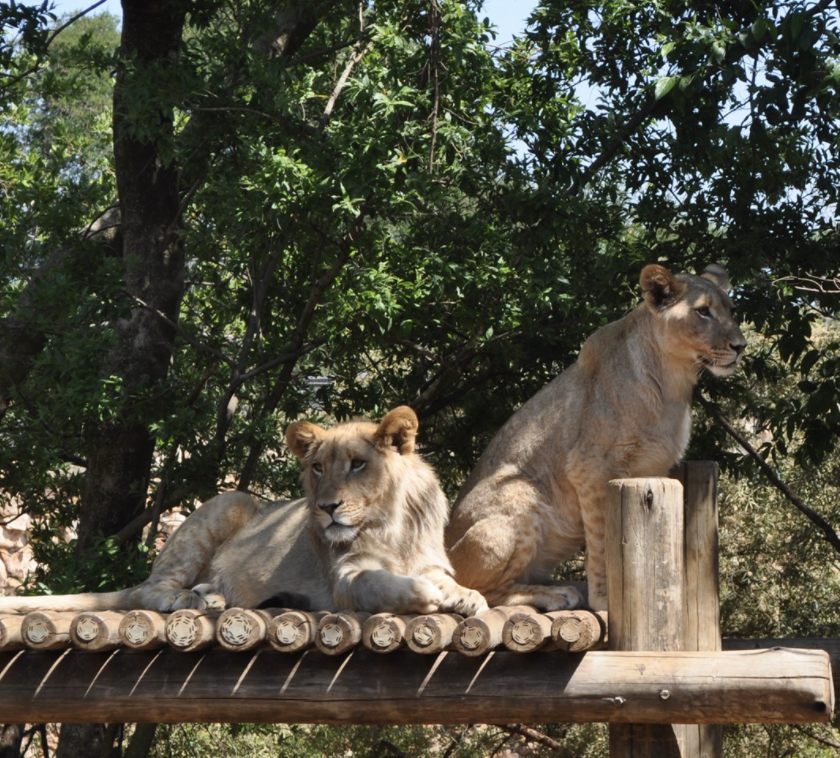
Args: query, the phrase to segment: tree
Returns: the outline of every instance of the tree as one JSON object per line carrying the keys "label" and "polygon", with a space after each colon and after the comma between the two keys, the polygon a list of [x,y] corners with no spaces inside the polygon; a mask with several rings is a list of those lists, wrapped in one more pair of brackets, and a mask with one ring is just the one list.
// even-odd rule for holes
{"label": "tree", "polygon": [[[633,279],[646,261],[695,270],[716,259],[730,267],[742,316],[754,329],[744,374],[734,381],[702,383],[703,397],[753,434],[757,454],[796,484],[799,473],[829,483],[840,429],[840,380],[835,323],[839,314],[837,223],[838,20],[829,3],[585,3],[542,1],[525,35],[508,50],[495,49],[478,2],[291,0],[276,4],[222,0],[124,0],[119,45],[113,17],[55,19],[47,9],[0,1],[3,37],[0,99],[8,127],[0,131],[0,226],[4,248],[0,332],[0,493],[19,500],[36,518],[35,543],[42,566],[32,589],[62,591],[122,586],[144,573],[160,513],[235,485],[270,497],[295,493],[297,473],[281,442],[286,423],[302,415],[375,417],[394,404],[409,402],[421,416],[423,442],[452,495],[494,432],[517,406],[572,360],[584,337],[638,300]],[[716,458],[754,487],[760,473],[730,444],[717,420],[699,413],[692,454]],[[805,491],[830,528],[837,520],[836,506]],[[58,527],[78,524],[78,539],[70,547],[50,540]]]}

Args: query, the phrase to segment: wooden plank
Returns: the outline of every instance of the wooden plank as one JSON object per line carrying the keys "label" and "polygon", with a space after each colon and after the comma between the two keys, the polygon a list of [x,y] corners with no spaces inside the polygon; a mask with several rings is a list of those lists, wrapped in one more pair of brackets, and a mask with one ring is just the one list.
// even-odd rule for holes
{"label": "wooden plank", "polygon": [[[718,489],[719,469],[717,463],[710,461],[687,461],[680,465],[676,478],[683,483],[685,524],[685,566],[684,589],[685,612],[684,625],[686,650],[721,650],[719,587]],[[685,741],[691,754],[708,758],[722,758],[722,726],[705,724],[683,727]]]}
{"label": "wooden plank", "polygon": [[218,722],[403,724],[496,722],[733,723],[801,723],[830,721],[833,708],[833,691],[828,656],[825,652],[782,649],[736,652],[647,653],[595,651],[577,655],[557,653],[518,654],[500,650],[477,659],[452,652],[427,657],[400,650],[385,656],[361,649],[342,656],[328,656],[314,650],[295,656],[267,649],[256,653],[232,653],[221,649],[183,654],[169,649],[148,653],[121,649],[110,653],[21,651],[0,654],[0,712],[6,722]]}
{"label": "wooden plank", "polygon": [[[680,651],[684,649],[685,592],[683,487],[677,480],[658,477],[616,480],[608,483],[607,530],[607,582],[609,601],[609,649],[615,651]],[[610,723],[610,758],[699,758],[695,735],[696,727],[675,723]],[[662,699],[670,698],[670,690],[663,687]]]}

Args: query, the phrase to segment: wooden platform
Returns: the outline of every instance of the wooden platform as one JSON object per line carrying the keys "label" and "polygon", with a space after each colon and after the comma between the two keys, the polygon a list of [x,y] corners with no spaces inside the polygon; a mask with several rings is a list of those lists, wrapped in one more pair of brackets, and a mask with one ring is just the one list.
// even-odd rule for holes
{"label": "wooden platform", "polygon": [[168,648],[153,652],[118,650],[96,654],[78,651],[0,653],[0,711],[5,722],[199,722],[448,724],[503,721],[544,722],[681,723],[803,723],[830,720],[833,708],[833,690],[828,656],[824,651],[780,649],[736,652],[646,653],[596,651],[580,654],[492,652],[478,658],[447,652],[428,657],[401,650],[384,656],[361,648],[336,657],[315,650],[293,655],[267,650],[254,653],[234,653],[222,650],[182,653]]}

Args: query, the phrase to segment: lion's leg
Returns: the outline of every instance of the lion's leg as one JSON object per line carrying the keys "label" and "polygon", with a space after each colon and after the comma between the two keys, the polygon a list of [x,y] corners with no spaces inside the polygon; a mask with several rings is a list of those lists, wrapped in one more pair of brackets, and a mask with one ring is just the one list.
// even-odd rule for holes
{"label": "lion's leg", "polygon": [[415,578],[396,574],[383,568],[381,562],[372,557],[365,556],[346,563],[340,568],[334,584],[334,599],[336,607],[369,612],[416,613],[424,614],[437,612],[441,607],[444,597],[442,591],[429,579],[422,577]]}
{"label": "lion's leg", "polygon": [[573,586],[527,583],[526,577],[547,575],[554,567],[545,565],[545,555],[549,554],[558,562],[573,555],[579,549],[580,541],[576,534],[563,534],[561,529],[550,529],[545,525],[557,522],[553,504],[547,502],[534,482],[522,476],[488,479],[470,492],[459,506],[453,525],[457,530],[472,512],[476,516],[448,551],[457,581],[482,593],[491,605],[530,604],[550,611],[579,607],[582,603],[582,597]]}
{"label": "lion's leg", "polygon": [[133,597],[136,607],[167,612],[183,608],[220,609],[225,608],[225,599],[216,589],[208,573],[213,557],[223,543],[251,521],[258,511],[258,502],[244,492],[227,492],[213,498],[198,509],[173,533],[154,563],[150,577],[135,589]]}
{"label": "lion's leg", "polygon": [[610,477],[602,475],[581,478],[576,485],[584,525],[586,549],[585,556],[585,569],[588,588],[588,605],[593,611],[607,611],[606,560],[605,554],[606,550],[606,502],[607,498],[606,483]]}

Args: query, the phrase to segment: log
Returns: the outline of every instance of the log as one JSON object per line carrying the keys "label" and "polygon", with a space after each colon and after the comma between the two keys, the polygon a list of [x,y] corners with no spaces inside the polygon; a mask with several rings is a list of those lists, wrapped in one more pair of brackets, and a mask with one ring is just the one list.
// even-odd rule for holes
{"label": "log", "polygon": [[65,649],[70,646],[70,626],[75,615],[71,613],[47,613],[36,611],[28,614],[24,617],[21,627],[21,635],[26,647],[33,650],[48,651]]}
{"label": "log", "polygon": [[216,622],[220,613],[216,612],[201,611],[194,609],[181,609],[169,615],[165,624],[165,634],[168,644],[176,650],[183,652],[189,652],[207,649],[214,646],[216,642],[215,634]]}
{"label": "log", "polygon": [[332,656],[340,655],[353,649],[361,642],[364,622],[371,614],[363,613],[340,612],[327,614],[321,619],[315,642],[317,649],[326,654]]}
{"label": "log", "polygon": [[274,615],[266,610],[235,608],[230,608],[221,613],[215,625],[215,639],[220,646],[230,651],[248,651],[268,646],[267,638],[269,625]]}
{"label": "log", "polygon": [[[677,480],[663,478],[611,480],[608,486],[607,522],[607,581],[609,604],[609,646],[611,651],[681,651],[684,647],[684,548],[683,487]],[[669,724],[631,723],[610,723],[610,758],[700,758],[687,749],[685,729],[675,720]],[[669,687],[662,687],[662,698],[667,701],[672,695]]]}
{"label": "log", "polygon": [[513,614],[506,620],[502,629],[502,642],[507,649],[513,652],[525,653],[540,650],[556,649],[551,635],[552,621],[548,616],[534,611],[530,612],[518,612]]}
{"label": "log", "polygon": [[120,638],[126,647],[136,650],[156,650],[168,645],[165,631],[167,616],[158,612],[145,610],[134,610],[126,613],[121,622],[119,628]]}
{"label": "log", "polygon": [[606,612],[595,612],[584,610],[564,611],[546,613],[552,622],[550,631],[551,637],[559,650],[576,653],[605,647],[607,643],[608,616]]}
{"label": "log", "polygon": [[[685,531],[684,536],[685,558],[684,599],[684,650],[721,650],[719,595],[718,485],[719,467],[714,461],[689,461],[681,464],[673,474],[683,484]],[[722,726],[705,724],[683,727],[687,755],[722,758]]]}
{"label": "log", "polygon": [[23,615],[9,615],[0,617],[0,651],[11,651],[24,649],[25,645],[21,632],[21,628],[24,617]]}
{"label": "log", "polygon": [[389,653],[406,646],[405,634],[407,625],[413,617],[388,613],[378,613],[370,616],[364,623],[362,631],[362,642],[365,648],[377,653]]}
{"label": "log", "polygon": [[781,649],[749,651],[651,653],[595,651],[577,655],[540,652],[522,655],[501,650],[479,658],[450,653],[427,657],[400,650],[384,657],[363,649],[337,658],[312,651],[298,656],[269,650],[239,654],[217,649],[196,653],[182,653],[168,648],[152,652],[118,650],[108,654],[76,651],[0,653],[0,712],[8,723],[228,722],[361,724],[486,723],[612,722],[621,723],[792,723],[829,722],[834,707],[829,656],[823,651]]}
{"label": "log", "polygon": [[305,611],[290,610],[279,614],[273,618],[269,625],[267,638],[272,647],[281,652],[293,653],[307,650],[314,647],[320,622],[327,612],[312,613]]}
{"label": "log", "polygon": [[408,623],[405,633],[406,644],[411,651],[425,655],[438,654],[451,648],[454,633],[458,626],[464,619],[459,614],[435,614],[416,616]]}
{"label": "log", "polygon": [[103,612],[82,612],[74,617],[70,626],[70,638],[72,645],[78,649],[90,651],[97,651],[114,650],[121,646],[122,642],[119,631],[123,613],[101,611]]}
{"label": "log", "polygon": [[534,609],[528,606],[501,606],[486,610],[474,616],[466,618],[460,623],[453,634],[452,641],[452,649],[468,656],[480,656],[502,645],[504,625],[511,616],[517,613],[535,613]]}

